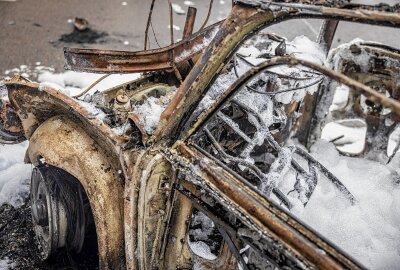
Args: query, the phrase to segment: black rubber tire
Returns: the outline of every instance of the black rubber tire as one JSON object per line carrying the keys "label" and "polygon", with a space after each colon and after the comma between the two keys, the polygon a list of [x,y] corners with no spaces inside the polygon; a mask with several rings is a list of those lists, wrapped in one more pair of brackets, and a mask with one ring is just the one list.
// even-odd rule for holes
{"label": "black rubber tire", "polygon": [[[31,181],[31,195],[32,219],[37,240],[42,252],[43,259],[49,259],[62,248],[78,253],[82,251],[87,228],[92,219],[92,215],[88,200],[82,186],[77,179],[68,173],[58,168],[51,166],[43,165],[33,169]],[[43,215],[38,219],[37,203],[39,201],[37,197],[43,197],[41,192],[46,194],[47,218],[43,220]],[[48,232],[48,236],[39,234],[46,234],[42,231]]]}

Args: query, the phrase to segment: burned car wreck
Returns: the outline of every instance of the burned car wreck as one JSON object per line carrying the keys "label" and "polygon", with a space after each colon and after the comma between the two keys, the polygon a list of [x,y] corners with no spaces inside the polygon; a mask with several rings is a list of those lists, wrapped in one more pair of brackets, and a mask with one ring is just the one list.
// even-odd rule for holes
{"label": "burned car wreck", "polygon": [[[322,126],[327,122],[347,120],[346,125],[356,125],[359,118],[365,121],[367,135],[360,150],[349,153],[341,148],[340,137],[332,139],[343,153],[387,163],[399,149],[398,144],[389,155],[386,150],[389,136],[398,125],[400,112],[400,50],[389,46],[360,40],[330,49],[339,20],[400,28],[400,6],[367,6],[338,1],[299,1],[279,2],[236,0],[226,20],[204,28],[193,34],[195,12],[188,12],[183,40],[164,48],[137,52],[68,48],[64,50],[67,69],[95,73],[142,73],[139,79],[99,92],[86,92],[70,97],[48,86],[38,84],[21,77],[14,77],[1,86],[0,143],[17,143],[29,139],[29,146],[25,159],[34,166],[31,183],[32,223],[44,260],[62,248],[78,253],[82,251],[86,231],[94,226],[97,234],[100,269],[364,269],[363,265],[319,234],[289,212],[294,207],[306,207],[320,179],[324,176],[350,204],[357,204],[357,199],[335,174],[308,153],[307,147],[321,136]],[[285,38],[265,31],[269,25],[300,18],[325,19],[317,43],[301,38],[288,42]],[[340,108],[330,109],[336,88],[340,86],[348,88],[348,99]],[[208,254],[199,252],[198,241],[207,244]]]}

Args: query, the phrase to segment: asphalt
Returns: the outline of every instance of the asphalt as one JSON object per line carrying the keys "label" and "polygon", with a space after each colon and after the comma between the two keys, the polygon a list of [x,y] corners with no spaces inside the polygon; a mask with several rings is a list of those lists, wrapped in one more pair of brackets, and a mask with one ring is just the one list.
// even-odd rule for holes
{"label": "asphalt", "polygon": [[[54,67],[58,71],[62,71],[64,62],[62,51],[63,46],[137,51],[143,49],[144,33],[148,12],[151,0],[128,0],[124,1],[116,0],[109,1],[89,0],[82,1],[78,0],[63,1],[59,0],[0,0],[0,78],[6,70],[24,65],[33,66],[39,61],[41,65]],[[334,45],[352,40],[357,37],[368,40],[372,40],[400,47],[400,30],[396,29],[350,23],[340,23]],[[267,29],[290,39],[298,35],[308,35],[312,40],[316,37],[320,24],[319,20],[298,20],[281,23]],[[170,43],[169,28],[168,1],[156,0],[153,16],[153,28],[160,46],[165,46]],[[82,17],[89,21],[92,30],[101,37],[91,43],[66,42],[62,37],[68,36],[73,30],[73,25],[68,22],[76,17]],[[214,3],[209,23],[215,22],[225,17],[231,8],[231,0],[214,0]],[[198,12],[195,30],[203,23],[208,9],[209,1],[203,0],[192,0]],[[185,16],[174,13],[174,25],[180,26],[180,30],[175,30],[175,39],[181,38]],[[173,0],[174,3],[180,4],[183,9],[187,10],[188,6],[184,4],[185,0]],[[151,33],[151,43],[152,49],[158,47]],[[373,0],[364,0],[363,2],[369,4],[380,2]],[[390,4],[395,4],[400,0],[386,0]]]}

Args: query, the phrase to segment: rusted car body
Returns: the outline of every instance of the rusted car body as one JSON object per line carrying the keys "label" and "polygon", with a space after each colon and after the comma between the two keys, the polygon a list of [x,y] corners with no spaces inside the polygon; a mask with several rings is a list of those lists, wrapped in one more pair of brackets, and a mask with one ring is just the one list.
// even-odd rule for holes
{"label": "rusted car body", "polygon": [[[225,111],[227,107],[258,117],[251,109],[234,101],[233,97],[257,75],[275,66],[304,67],[324,77],[316,94],[307,94],[300,102],[292,102],[284,107],[287,118],[292,120],[265,139],[277,153],[289,138],[296,137],[306,146],[318,133],[320,123],[326,114],[314,113],[320,109],[322,99],[331,100],[333,95],[326,87],[333,80],[348,86],[354,94],[353,103],[346,112],[366,118],[372,138],[378,130],[387,130],[383,123],[388,116],[397,124],[400,113],[399,92],[399,51],[389,47],[367,44],[359,45],[373,55],[376,62],[370,70],[363,70],[357,67],[357,63],[347,62],[343,64],[340,73],[319,64],[297,58],[279,50],[240,76],[201,114],[196,114],[196,110],[211,86],[233,60],[237,49],[260,30],[278,22],[302,18],[318,18],[326,20],[319,39],[329,49],[338,23],[340,20],[400,28],[400,7],[354,5],[337,1],[277,2],[237,0],[226,20],[189,35],[193,26],[193,13],[189,16],[184,40],[165,48],[135,52],[107,51],[65,48],[66,69],[79,71],[105,73],[122,73],[145,72],[140,79],[111,89],[101,94],[103,104],[108,104],[113,116],[112,123],[99,119],[94,112],[77,100],[47,86],[42,86],[18,76],[5,82],[9,100],[1,101],[1,143],[15,143],[30,140],[25,160],[38,168],[34,173],[39,179],[33,189],[41,189],[40,177],[45,178],[46,168],[53,167],[61,170],[78,181],[85,193],[78,198],[87,197],[96,229],[101,269],[192,269],[193,265],[208,269],[263,269],[276,268],[291,269],[363,269],[362,265],[290,214],[291,201],[275,186],[260,189],[230,165],[234,161],[258,173],[258,169],[221,149],[231,144],[218,141],[216,134],[218,127],[209,125],[217,115],[229,126]],[[64,201],[58,202],[54,193],[43,201],[43,196],[33,197],[33,211],[35,231],[40,235],[46,226],[48,240],[41,240],[46,257],[59,248],[66,247],[79,252],[82,248],[84,220],[75,218],[73,226],[68,219],[79,215],[66,209],[71,205]],[[194,211],[204,213],[215,225],[221,238],[217,256],[212,260],[199,257],[190,249],[188,233]],[[165,95],[173,93],[153,133],[149,133],[137,113],[127,103],[144,99],[160,91]],[[342,191],[352,204],[357,201],[340,181],[300,148],[291,150],[331,177],[332,184]],[[355,102],[360,95],[392,111],[389,116],[367,114],[357,107]],[[254,254],[252,267],[243,259],[240,250],[247,245]],[[255,143],[247,131],[235,131],[247,146]],[[381,81],[391,97],[377,91],[372,82]],[[115,132],[115,125],[124,126],[124,133]],[[379,64],[382,59],[395,63],[390,66]],[[270,199],[270,193],[279,198],[281,205]],[[51,204],[59,206],[54,212],[46,210]],[[370,143],[363,155],[378,145]],[[282,38],[269,36],[282,44]],[[296,162],[291,165],[301,171]],[[313,193],[309,189],[307,198]]]}

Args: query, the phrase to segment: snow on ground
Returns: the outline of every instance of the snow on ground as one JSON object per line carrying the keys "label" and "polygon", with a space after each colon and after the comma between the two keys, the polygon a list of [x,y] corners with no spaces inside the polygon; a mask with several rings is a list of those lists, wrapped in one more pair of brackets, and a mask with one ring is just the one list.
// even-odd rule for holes
{"label": "snow on ground", "polygon": [[322,131],[321,137],[327,141],[335,140],[335,144],[337,145],[337,149],[343,152],[354,155],[360,154],[364,150],[365,144],[365,139],[367,130],[367,126],[364,120],[358,119],[344,119],[339,121],[331,122],[327,123]]}
{"label": "snow on ground", "polygon": [[179,15],[183,15],[187,13],[185,11],[179,4],[175,3],[172,3],[172,8],[175,13]]}
{"label": "snow on ground", "polygon": [[[51,87],[61,91],[70,96],[78,94],[84,89],[103,76],[103,74],[85,73],[72,71],[68,71],[60,73],[55,73],[53,68],[41,66],[39,61],[36,66],[32,67],[23,64],[22,66],[5,71],[6,79],[11,77],[14,75],[21,75],[29,79],[37,81],[43,85]],[[140,76],[139,72],[134,74],[114,74],[107,77],[102,80],[92,88],[89,94],[99,91],[103,91],[107,89],[132,80],[136,79]]]}
{"label": "snow on ground", "polygon": [[8,258],[4,258],[6,259],[1,259],[0,262],[0,270],[3,270],[14,269],[15,265],[15,264],[11,262]]}
{"label": "snow on ground", "polygon": [[24,164],[23,161],[25,153],[27,147],[27,143],[23,143],[18,145],[0,145],[0,205],[8,203],[15,207],[19,207],[23,203],[29,192],[29,184],[30,180],[31,165]]}
{"label": "snow on ground", "polygon": [[351,205],[337,189],[325,178],[322,176],[306,208],[300,207],[295,208],[294,214],[353,256],[370,269],[399,269],[400,263],[400,185],[395,183],[394,169],[400,166],[400,156],[394,159],[388,167],[377,162],[356,158],[341,156],[333,144],[321,140],[312,146],[311,153],[315,158],[335,174],[358,200],[355,205]]}
{"label": "snow on ground", "polygon": [[[71,71],[67,71],[63,73],[54,73],[47,71],[42,73],[38,76],[38,80],[42,85],[46,85],[60,90],[66,94],[70,96],[78,94],[84,89],[103,76],[103,74],[83,73]],[[103,91],[107,89],[127,82],[138,78],[141,75],[137,73],[135,74],[114,74],[109,76],[105,78],[89,91],[89,94],[93,93],[97,91]]]}

